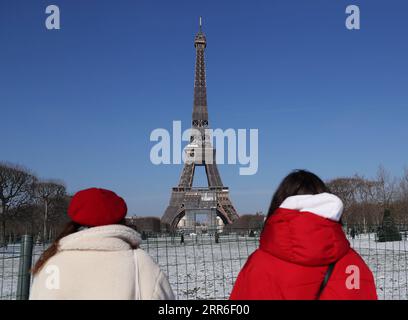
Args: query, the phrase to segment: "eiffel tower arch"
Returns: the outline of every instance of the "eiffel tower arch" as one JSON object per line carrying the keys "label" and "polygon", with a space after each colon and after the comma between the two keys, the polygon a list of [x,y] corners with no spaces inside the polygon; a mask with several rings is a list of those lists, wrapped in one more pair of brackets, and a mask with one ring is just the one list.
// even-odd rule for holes
{"label": "eiffel tower arch", "polygon": [[[173,187],[169,204],[162,218],[162,223],[166,224],[173,230],[176,228],[181,218],[190,213],[194,215],[198,212],[202,212],[208,215],[212,222],[215,215],[221,218],[224,224],[230,224],[239,217],[230,199],[228,187],[225,187],[222,182],[215,159],[215,150],[211,144],[205,130],[209,128],[206,87],[205,64],[205,49],[207,44],[205,35],[202,31],[201,18],[199,30],[195,37],[194,44],[196,51],[195,73],[194,86],[194,97],[192,119],[192,132],[189,145],[185,148],[186,156],[189,161],[185,162],[180,178],[178,186]],[[194,173],[197,166],[204,166],[208,184],[208,187],[202,188],[193,188]],[[187,220],[191,220],[191,216],[189,216]]]}

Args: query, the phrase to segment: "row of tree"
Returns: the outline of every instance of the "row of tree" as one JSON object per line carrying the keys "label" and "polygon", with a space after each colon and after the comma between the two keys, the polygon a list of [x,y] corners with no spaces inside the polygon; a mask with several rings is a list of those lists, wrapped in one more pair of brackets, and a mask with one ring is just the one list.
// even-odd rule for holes
{"label": "row of tree", "polygon": [[355,175],[351,177],[333,179],[327,183],[333,193],[337,195],[343,200],[345,208],[342,220],[345,225],[362,225],[365,229],[381,225],[385,211],[389,211],[396,224],[401,225],[408,225],[408,168],[404,170],[402,177],[397,178],[392,176],[383,166],[379,166],[375,179],[369,179],[359,175]]}
{"label": "row of tree", "polygon": [[[28,170],[22,167],[8,163],[0,162],[0,245],[6,243],[11,236],[27,233],[33,234],[44,240],[52,238],[57,234],[68,219],[66,213],[70,198],[63,182],[54,180],[41,180]],[[343,200],[345,207],[342,222],[347,226],[361,226],[361,232],[372,231],[383,223],[384,212],[388,210],[393,220],[398,225],[408,226],[408,168],[400,178],[393,177],[384,167],[380,166],[375,179],[369,179],[359,175],[333,179],[328,182],[329,189]]]}
{"label": "row of tree", "polygon": [[51,233],[56,233],[66,221],[66,211],[69,200],[64,183],[54,180],[41,180],[28,170],[22,167],[8,163],[0,162],[0,245],[7,243],[10,237],[28,233],[37,235],[43,239],[48,239],[54,235]]}

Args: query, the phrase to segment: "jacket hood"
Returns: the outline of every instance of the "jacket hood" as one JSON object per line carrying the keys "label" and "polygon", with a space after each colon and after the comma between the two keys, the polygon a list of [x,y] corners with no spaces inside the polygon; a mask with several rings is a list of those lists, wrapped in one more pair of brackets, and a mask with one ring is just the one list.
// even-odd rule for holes
{"label": "jacket hood", "polygon": [[84,251],[88,250],[97,251],[115,251],[128,250],[139,247],[141,241],[141,237],[136,231],[126,226],[120,225],[109,225],[105,226],[95,227],[83,230],[67,236],[61,239],[59,243],[59,251],[80,250]]}
{"label": "jacket hood", "polygon": [[342,201],[336,196],[328,193],[324,193],[316,195],[304,195],[289,197],[282,204],[267,220],[260,240],[260,249],[268,252],[276,257],[286,261],[301,265],[310,266],[319,266],[328,265],[340,259],[348,252],[350,245],[346,237],[339,222],[343,209]]}

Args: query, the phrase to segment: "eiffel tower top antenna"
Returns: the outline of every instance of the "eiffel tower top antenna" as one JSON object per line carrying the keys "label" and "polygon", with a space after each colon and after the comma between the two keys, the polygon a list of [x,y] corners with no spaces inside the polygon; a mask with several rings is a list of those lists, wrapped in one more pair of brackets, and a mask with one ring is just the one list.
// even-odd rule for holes
{"label": "eiffel tower top antenna", "polygon": [[200,16],[199,19],[199,30],[201,33],[202,29],[202,16]]}

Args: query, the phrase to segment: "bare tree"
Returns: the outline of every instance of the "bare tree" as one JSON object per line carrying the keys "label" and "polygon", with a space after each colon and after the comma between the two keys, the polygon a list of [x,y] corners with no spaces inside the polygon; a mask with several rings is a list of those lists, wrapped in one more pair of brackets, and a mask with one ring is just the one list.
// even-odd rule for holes
{"label": "bare tree", "polygon": [[47,223],[49,218],[50,208],[52,205],[59,201],[66,196],[66,189],[64,185],[60,182],[56,181],[43,181],[35,184],[35,196],[41,203],[44,207],[43,222],[43,236],[44,242],[47,238],[48,233]]}
{"label": "bare tree", "polygon": [[400,197],[403,201],[407,202],[408,200],[408,167],[404,169],[404,174],[401,179],[400,184]]}
{"label": "bare tree", "polygon": [[337,196],[341,198],[344,204],[345,209],[349,208],[355,201],[355,195],[356,183],[355,178],[350,178],[347,177],[343,178],[337,178],[330,181],[327,184],[332,193],[336,194]]}
{"label": "bare tree", "polygon": [[362,191],[362,187],[366,185],[367,181],[363,177],[356,175],[352,177],[337,178],[328,182],[328,186],[331,191],[332,192],[341,198],[344,204],[344,214],[342,218],[343,223],[346,224],[350,223],[352,224],[364,222],[365,219],[364,216],[365,213],[361,205],[364,201],[363,200]]}
{"label": "bare tree", "polygon": [[404,169],[404,173],[400,180],[398,192],[398,200],[396,201],[397,207],[397,212],[399,213],[399,217],[400,221],[401,222],[406,224],[408,221],[408,167]]}
{"label": "bare tree", "polygon": [[344,204],[344,213],[342,219],[343,223],[352,225],[356,224],[361,225],[364,230],[367,230],[369,226],[376,225],[380,223],[380,212],[377,199],[378,197],[379,182],[375,180],[369,180],[363,176],[357,175],[350,177],[337,178],[332,180],[327,183],[331,191],[342,199]]}
{"label": "bare tree", "polygon": [[377,172],[376,197],[377,202],[379,203],[384,210],[390,208],[392,203],[395,199],[397,195],[397,180],[391,176],[391,174],[381,165],[380,165]]}
{"label": "bare tree", "polygon": [[32,200],[34,184],[36,180],[36,177],[20,166],[13,165],[6,163],[0,163],[0,217],[2,221],[2,238],[0,243],[5,243],[6,239],[6,217],[11,208],[12,210],[27,204]]}

